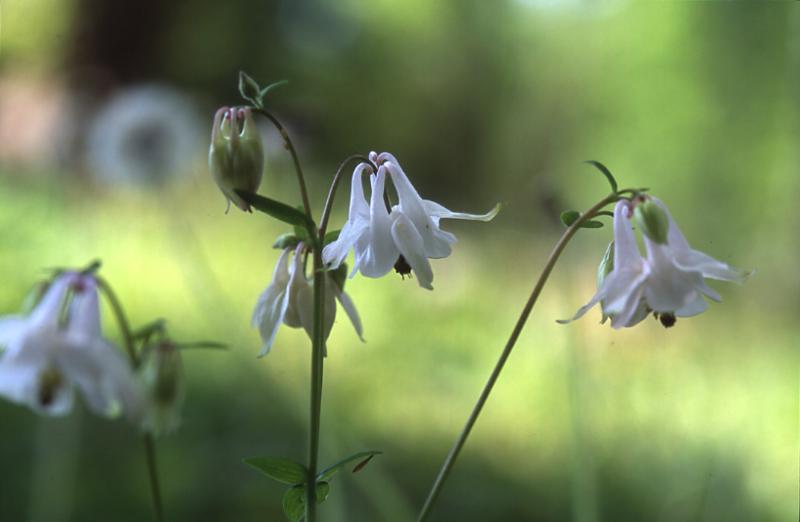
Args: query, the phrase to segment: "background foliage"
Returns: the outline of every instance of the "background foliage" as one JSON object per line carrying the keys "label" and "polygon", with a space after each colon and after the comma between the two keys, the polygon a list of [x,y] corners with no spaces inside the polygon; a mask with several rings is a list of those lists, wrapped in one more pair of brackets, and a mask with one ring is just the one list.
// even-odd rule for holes
{"label": "background foliage", "polygon": [[[301,332],[283,329],[269,357],[256,361],[259,339],[247,320],[278,254],[269,247],[282,228],[258,215],[223,214],[224,204],[203,164],[210,118],[217,105],[237,103],[236,78],[241,67],[263,82],[290,79],[269,100],[298,143],[318,209],[338,161],[354,152],[391,150],[424,195],[457,210],[486,211],[499,200],[505,207],[492,224],[447,224],[461,239],[452,257],[434,263],[436,291],[424,292],[413,281],[352,279],[347,286],[364,319],[366,345],[340,319],[329,342],[323,416],[323,464],[362,449],[384,450],[361,474],[336,480],[321,513],[325,520],[410,520],[479,391],[559,231],[559,210],[587,207],[607,191],[604,180],[580,161],[598,158],[610,167],[623,186],[644,185],[668,204],[694,247],[757,273],[745,287],[718,286],[726,302],[667,331],[654,320],[620,333],[598,324],[599,312],[567,327],[556,325],[594,293],[594,272],[611,230],[583,231],[566,252],[441,498],[434,518],[444,520],[794,520],[798,512],[798,256],[800,9],[796,3],[649,3],[524,0],[516,1],[208,1],[5,0],[0,9],[0,311],[10,314],[45,267],[80,265],[98,257],[136,323],[166,316],[177,338],[225,340],[229,353],[191,353],[185,358],[188,394],[182,429],[158,441],[167,512],[173,520],[279,520],[281,489],[239,462],[245,456],[268,454],[304,459],[307,416],[308,341]],[[43,419],[18,406],[1,402],[0,517],[4,520],[143,520],[151,514],[139,440],[128,426],[77,412],[65,419]],[[191,147],[123,135],[117,164],[151,165],[152,177],[113,178],[93,161],[91,130],[106,104],[121,92],[141,84],[170,86],[180,97]],[[298,204],[289,157],[273,131],[265,131],[268,169],[260,192]],[[163,169],[170,151],[180,153],[178,168]],[[343,195],[332,224],[343,222],[347,200]],[[162,112],[166,121],[179,121],[177,104]]]}

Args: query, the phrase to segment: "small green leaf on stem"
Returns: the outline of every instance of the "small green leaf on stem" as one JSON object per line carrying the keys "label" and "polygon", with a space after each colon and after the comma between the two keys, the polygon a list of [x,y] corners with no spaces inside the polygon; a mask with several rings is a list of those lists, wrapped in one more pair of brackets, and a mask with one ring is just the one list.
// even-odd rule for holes
{"label": "small green leaf on stem", "polygon": [[295,234],[291,233],[286,233],[279,236],[273,244],[273,248],[280,249],[294,248],[298,245],[301,240],[302,239]]}
{"label": "small green leaf on stem", "polygon": [[287,490],[282,499],[282,505],[284,513],[290,522],[298,522],[304,517],[305,509],[305,503],[304,499],[305,495],[305,486],[296,486]]}
{"label": "small green leaf on stem", "polygon": [[246,191],[237,189],[236,193],[249,204],[258,210],[274,218],[289,224],[307,227],[311,224],[305,213],[291,206],[273,199]]}
{"label": "small green leaf on stem", "polygon": [[[282,504],[284,513],[290,522],[297,522],[303,519],[305,515],[305,505],[306,489],[305,485],[297,485],[287,490],[283,497]],[[326,500],[330,491],[330,483],[322,481],[316,483],[316,499],[318,505]]]}
{"label": "small green leaf on stem", "polygon": [[261,89],[260,94],[262,101],[264,96],[274,89],[282,86],[288,84],[288,80],[282,80],[272,83]]}
{"label": "small green leaf on stem", "polygon": [[580,216],[580,212],[575,210],[565,210],[560,215],[561,222],[567,227],[571,226]]}
{"label": "small green leaf on stem", "polygon": [[[561,213],[560,218],[563,224],[567,227],[571,226],[576,221],[581,217],[581,213],[577,211],[573,210],[568,210]],[[603,227],[603,223],[599,221],[595,220],[590,220],[583,222],[580,226],[580,228],[599,228]]]}
{"label": "small green leaf on stem", "polygon": [[607,167],[598,161],[594,160],[588,160],[584,162],[593,166],[599,170],[607,179],[611,187],[613,193],[617,193],[618,187],[616,180]]}
{"label": "small green leaf on stem", "polygon": [[289,459],[277,457],[261,456],[263,457],[252,457],[243,459],[243,463],[247,464],[267,476],[279,482],[290,485],[301,485],[306,482],[307,470],[305,466]]}
{"label": "small green leaf on stem", "polygon": [[239,71],[239,77],[238,88],[241,96],[258,108],[262,108],[262,96],[261,89],[257,82],[244,71]]}
{"label": "small green leaf on stem", "polygon": [[319,481],[324,481],[328,480],[338,472],[342,468],[353,461],[360,460],[359,464],[354,468],[353,473],[364,467],[374,455],[382,454],[382,451],[370,450],[372,451],[367,451],[359,452],[343,459],[330,466],[318,474],[317,479]]}

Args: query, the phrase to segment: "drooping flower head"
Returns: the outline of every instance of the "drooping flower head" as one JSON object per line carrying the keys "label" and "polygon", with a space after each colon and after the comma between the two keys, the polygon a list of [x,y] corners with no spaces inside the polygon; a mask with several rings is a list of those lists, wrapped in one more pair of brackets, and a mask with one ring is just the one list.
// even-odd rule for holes
{"label": "drooping flower head", "polygon": [[[352,176],[350,205],[348,218],[337,240],[327,245],[323,251],[323,261],[331,268],[337,268],[346,257],[350,249],[354,250],[355,258],[352,275],[359,271],[365,276],[375,278],[383,276],[394,268],[402,275],[414,272],[421,287],[432,289],[433,273],[428,259],[446,258],[452,251],[452,244],[456,242],[455,235],[440,229],[440,219],[457,219],[489,221],[498,213],[498,206],[485,214],[470,214],[453,212],[432,201],[422,199],[407,177],[396,158],[392,154],[370,152],[370,160],[378,166],[378,171],[374,173],[370,165],[364,163],[357,165]],[[389,209],[385,203],[384,194],[387,178],[392,181],[399,201]],[[371,191],[369,203],[365,197],[362,182],[363,174],[369,174]]]}
{"label": "drooping flower head", "polygon": [[[258,328],[263,342],[259,357],[266,355],[271,349],[281,323],[293,328],[303,328],[311,338],[313,334],[313,285],[305,273],[304,262],[304,251],[306,247],[303,243],[299,243],[294,251],[288,248],[282,251],[274,270],[272,280],[257,301],[252,318],[253,327]],[[362,325],[357,311],[352,301],[344,291],[342,285],[332,277],[331,272],[327,272],[325,277],[324,328],[323,338],[327,339],[334,323],[336,314],[336,300],[341,304],[362,341]]]}
{"label": "drooping flower head", "polygon": [[[676,317],[691,317],[708,309],[706,297],[716,301],[721,301],[720,295],[705,283],[706,278],[743,283],[750,275],[691,248],[664,204],[656,198],[649,196],[638,196],[632,201],[623,198],[616,204],[614,215],[613,257],[601,263],[605,277],[598,277],[598,291],[587,304],[580,308],[571,320],[577,319],[599,302],[603,310],[603,320],[610,317],[612,328],[632,327],[652,312],[667,327],[674,325]],[[635,223],[642,232],[646,255],[642,256],[637,245],[633,229]]]}
{"label": "drooping flower head", "polygon": [[222,107],[216,112],[213,124],[209,154],[209,168],[216,183],[228,201],[228,211],[232,202],[243,211],[251,212],[250,205],[238,195],[235,190],[256,192],[260,184],[264,167],[264,154],[260,134],[253,118],[252,111],[249,107]]}
{"label": "drooping flower head", "polygon": [[6,348],[0,358],[0,394],[12,401],[28,406],[36,412],[51,415],[64,415],[71,411],[75,387],[79,390],[91,411],[104,416],[114,416],[122,412],[131,420],[139,415],[141,405],[139,390],[134,380],[130,366],[118,350],[102,336],[97,286],[94,277],[86,273],[65,272],[57,276],[29,316],[6,316],[0,319],[0,344]]}
{"label": "drooping flower head", "polygon": [[144,403],[141,425],[143,430],[158,435],[173,431],[179,426],[181,418],[181,411],[185,398],[185,389],[183,373],[183,366],[180,351],[174,343],[168,340],[160,340],[145,348],[140,368],[137,372],[144,391]]}

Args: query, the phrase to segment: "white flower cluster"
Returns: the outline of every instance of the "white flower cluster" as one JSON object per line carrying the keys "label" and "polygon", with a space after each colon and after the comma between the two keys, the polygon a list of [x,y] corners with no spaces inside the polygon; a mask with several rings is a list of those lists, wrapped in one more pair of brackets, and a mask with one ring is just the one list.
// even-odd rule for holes
{"label": "white flower cluster", "polygon": [[74,401],[74,389],[78,389],[90,410],[102,416],[115,416],[121,413],[134,422],[140,416],[142,406],[141,393],[130,365],[117,348],[102,336],[97,283],[93,276],[76,272],[63,272],[54,279],[33,311],[27,316],[5,316],[0,319],[0,345],[6,349],[0,356],[0,395],[12,401],[28,406],[36,412],[51,415],[64,415],[70,412]]}

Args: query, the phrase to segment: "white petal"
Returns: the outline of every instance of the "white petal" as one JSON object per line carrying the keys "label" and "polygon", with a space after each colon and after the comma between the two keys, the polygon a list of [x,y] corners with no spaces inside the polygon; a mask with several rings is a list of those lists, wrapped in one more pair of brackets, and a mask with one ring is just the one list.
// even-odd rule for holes
{"label": "white petal", "polygon": [[363,240],[356,243],[356,263],[364,277],[381,277],[390,271],[398,258],[399,252],[392,239],[390,227],[391,223],[389,213],[385,205],[383,197],[386,175],[386,169],[382,165],[376,175],[371,196],[370,207],[370,222],[369,233]]}
{"label": "white petal", "polygon": [[307,306],[313,307],[313,301],[306,299],[306,294],[311,294],[311,287],[305,274],[302,252],[304,248],[300,244],[295,251],[295,256],[289,270],[290,278],[285,299],[287,304],[286,311],[283,319],[283,323],[293,328],[305,327],[304,319],[303,308]]}
{"label": "white petal", "polygon": [[346,257],[349,251],[366,232],[369,225],[369,220],[362,218],[358,218],[354,221],[352,220],[347,222],[342,229],[337,240],[330,243],[324,247],[322,255],[323,261],[325,265],[332,269],[338,268]]}
{"label": "white petal", "polygon": [[80,280],[70,304],[70,312],[67,332],[75,341],[88,343],[101,337],[101,331],[99,301],[96,282],[92,276],[79,276]]}
{"label": "white petal", "polygon": [[259,357],[266,355],[271,348],[280,325],[286,313],[288,301],[286,297],[289,274],[287,266],[288,262],[289,249],[285,249],[281,254],[273,274],[273,280],[260,296],[255,307],[251,321],[253,326],[258,328],[263,342]]}
{"label": "white petal", "polygon": [[656,245],[645,236],[644,240],[648,255],[648,261],[651,271],[645,292],[645,297],[650,308],[657,312],[674,312],[697,298],[699,289],[707,288],[700,272],[684,271],[674,265],[671,258],[670,246],[664,245]]}
{"label": "white petal", "polygon": [[488,212],[483,214],[477,214],[454,212],[435,202],[428,200],[422,200],[427,214],[433,218],[470,220],[475,220],[487,222],[493,219],[498,213],[501,207],[499,203]]}
{"label": "white petal", "polygon": [[638,270],[642,263],[643,259],[638,249],[635,236],[631,225],[629,201],[624,200],[619,200],[615,206],[613,222],[614,232],[614,270],[632,269]]}
{"label": "white petal", "polygon": [[415,274],[419,285],[424,288],[431,290],[433,289],[432,285],[433,275],[430,264],[426,255],[422,237],[406,215],[399,211],[393,214],[392,236],[400,252],[411,267]]}
{"label": "white petal", "polygon": [[443,258],[449,256],[452,251],[451,244],[455,242],[455,236],[449,233],[441,231],[438,226],[428,214],[423,201],[399,165],[388,161],[385,165],[389,170],[399,198],[399,210],[406,216],[416,229],[423,241],[425,256],[431,258]]}
{"label": "white petal", "polygon": [[689,317],[700,314],[707,309],[709,305],[701,295],[698,295],[695,299],[687,304],[681,308],[675,311],[675,315],[681,317]]}
{"label": "white petal", "polygon": [[28,321],[31,326],[46,324],[52,326],[58,325],[61,308],[68,288],[74,279],[76,274],[73,272],[64,272],[57,277],[50,285],[41,300],[34,309],[30,315]]}
{"label": "white petal", "polygon": [[699,251],[691,249],[676,257],[675,264],[683,270],[700,272],[704,277],[719,280],[735,282],[741,284],[745,282],[750,276],[752,272],[747,272],[734,268]]}
{"label": "white petal", "polygon": [[22,316],[9,315],[7,316],[0,317],[0,349],[7,347],[22,335],[25,330],[26,324],[26,318]]}
{"label": "white petal", "polygon": [[605,294],[604,288],[602,288],[595,293],[595,294],[586,304],[579,308],[572,318],[568,319],[561,319],[557,320],[558,323],[563,324],[567,324],[578,319],[584,315],[589,310],[593,307],[604,298]]}
{"label": "white petal", "polygon": [[364,343],[362,322],[361,321],[357,310],[352,300],[346,292],[340,290],[336,295],[342,307],[346,313],[352,324],[360,340]]}

